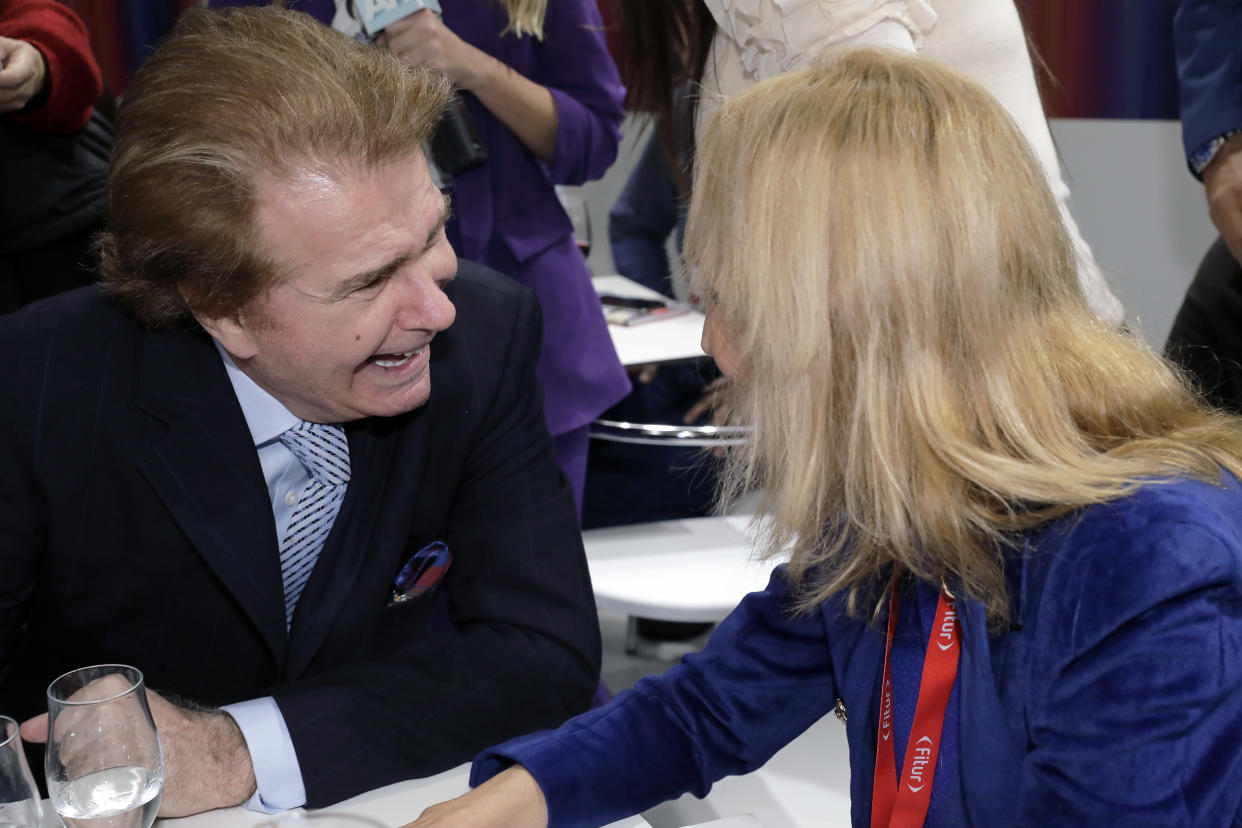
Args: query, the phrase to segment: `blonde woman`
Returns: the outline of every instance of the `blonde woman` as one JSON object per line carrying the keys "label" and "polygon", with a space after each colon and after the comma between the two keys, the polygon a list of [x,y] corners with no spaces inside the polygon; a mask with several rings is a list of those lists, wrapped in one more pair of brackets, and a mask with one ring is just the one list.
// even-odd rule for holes
{"label": "blonde woman", "polygon": [[708,304],[704,343],[736,383],[738,412],[756,425],[754,442],[727,469],[733,487],[761,481],[772,523],[769,552],[792,544],[792,561],[726,619],[703,652],[560,728],[502,744],[475,760],[472,794],[429,810],[415,825],[600,825],[689,791],[702,796],[722,776],[749,772],[839,703],[845,707],[855,826],[1233,825],[1242,813],[1242,439],[1238,420],[1205,409],[1150,349],[1092,314],[1077,282],[1074,252],[1041,168],[1002,107],[981,88],[933,62],[894,53],[857,50],[759,85],[726,103],[700,146],[686,241],[697,291]]}

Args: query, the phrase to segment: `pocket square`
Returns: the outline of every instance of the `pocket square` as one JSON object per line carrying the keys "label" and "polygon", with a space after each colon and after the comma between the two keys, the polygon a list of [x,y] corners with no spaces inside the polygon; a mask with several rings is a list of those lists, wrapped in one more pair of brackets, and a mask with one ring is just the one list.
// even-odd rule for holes
{"label": "pocket square", "polygon": [[442,541],[434,541],[416,552],[405,564],[394,579],[394,587],[389,604],[397,604],[420,597],[437,585],[443,578],[452,563],[452,555],[447,544]]}

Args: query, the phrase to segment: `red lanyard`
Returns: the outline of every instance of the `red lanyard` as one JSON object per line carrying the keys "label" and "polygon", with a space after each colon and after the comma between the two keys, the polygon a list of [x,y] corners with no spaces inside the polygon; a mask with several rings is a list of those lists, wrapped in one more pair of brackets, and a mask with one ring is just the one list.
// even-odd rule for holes
{"label": "red lanyard", "polygon": [[899,613],[898,570],[895,565],[889,611],[872,805],[871,828],[916,828],[923,826],[928,809],[946,708],[956,676],[960,646],[960,637],[954,600],[942,591],[938,603],[932,635],[928,643],[913,722],[905,753],[905,766],[899,781],[897,773],[893,740],[893,696],[890,658]]}

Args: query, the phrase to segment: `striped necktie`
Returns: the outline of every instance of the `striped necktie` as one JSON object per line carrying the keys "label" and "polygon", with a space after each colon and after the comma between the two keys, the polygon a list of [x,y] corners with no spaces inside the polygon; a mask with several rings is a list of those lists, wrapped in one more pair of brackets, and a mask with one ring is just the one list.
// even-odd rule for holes
{"label": "striped necktie", "polygon": [[280,440],[301,462],[311,477],[311,482],[304,490],[291,516],[288,528],[280,546],[280,557],[284,590],[287,628],[291,623],[294,611],[342,503],[350,476],[349,446],[341,426],[302,422],[280,435]]}

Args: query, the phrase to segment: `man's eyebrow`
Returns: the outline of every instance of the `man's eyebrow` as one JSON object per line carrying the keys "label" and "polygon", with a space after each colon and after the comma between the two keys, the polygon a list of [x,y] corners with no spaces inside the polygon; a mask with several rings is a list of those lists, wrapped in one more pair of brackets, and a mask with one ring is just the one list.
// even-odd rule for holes
{"label": "man's eyebrow", "polygon": [[[406,253],[375,269],[353,275],[341,283],[331,298],[335,300],[344,297],[357,290],[389,278],[414,256]],[[442,194],[442,208],[439,218],[428,234],[425,249],[430,248],[451,217],[450,198],[447,194]]]}
{"label": "man's eyebrow", "polygon": [[434,243],[438,235],[444,228],[452,216],[451,207],[451,200],[449,195],[441,193],[442,206],[440,215],[436,223],[430,231],[427,237],[426,248],[430,248]]}

